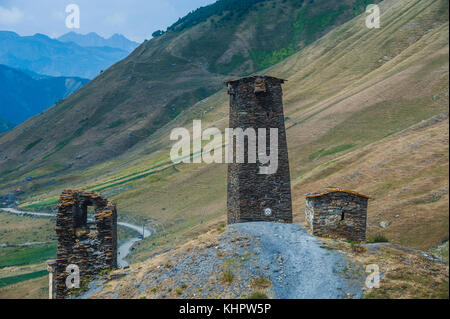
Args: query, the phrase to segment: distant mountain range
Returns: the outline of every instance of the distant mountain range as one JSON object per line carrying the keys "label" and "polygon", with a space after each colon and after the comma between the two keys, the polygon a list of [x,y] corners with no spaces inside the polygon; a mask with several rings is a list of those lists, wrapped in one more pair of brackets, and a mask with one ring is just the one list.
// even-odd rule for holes
{"label": "distant mountain range", "polygon": [[90,80],[87,79],[72,77],[58,77],[42,76],[32,73],[28,74],[25,72],[8,67],[0,64],[0,132],[8,130],[29,118],[45,110],[67,96],[77,90]]}
{"label": "distant mountain range", "polygon": [[0,133],[11,129],[16,125],[41,112],[72,93],[88,82],[88,78],[92,78],[111,65],[125,57],[139,45],[139,43],[131,41],[122,35],[116,34],[106,40],[94,32],[84,35],[73,32],[68,33],[55,40],[41,34],[22,37],[13,32],[0,31]]}
{"label": "distant mountain range", "polygon": [[128,52],[132,52],[136,48],[139,46],[139,43],[130,40],[120,34],[115,34],[109,38],[106,39],[93,32],[84,35],[74,32],[70,32],[56,39],[62,42],[72,42],[77,44],[83,47],[108,47],[117,48]]}
{"label": "distant mountain range", "polygon": [[[62,42],[48,37],[42,34],[36,34],[32,36],[21,36],[13,32],[7,31],[0,31],[0,63],[17,69],[28,70],[40,74],[56,76],[78,77],[91,79],[110,66],[128,56],[129,50],[104,46],[100,47],[93,46],[89,47],[85,47],[73,42]],[[113,37],[106,41],[118,43],[124,40],[119,36]]]}

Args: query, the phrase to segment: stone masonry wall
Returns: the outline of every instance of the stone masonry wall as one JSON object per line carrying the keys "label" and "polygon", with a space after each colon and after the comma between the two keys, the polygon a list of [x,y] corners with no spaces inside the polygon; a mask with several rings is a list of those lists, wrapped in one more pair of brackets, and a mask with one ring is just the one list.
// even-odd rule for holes
{"label": "stone masonry wall", "polygon": [[[229,128],[240,128],[245,129],[254,128],[258,139],[258,128],[266,128],[266,155],[270,152],[269,128],[278,128],[278,169],[276,173],[271,175],[259,174],[260,163],[248,163],[248,142],[245,140],[245,163],[236,163],[236,154],[234,150],[234,160],[232,164],[228,164],[228,192],[227,207],[229,224],[254,221],[267,221],[292,223],[292,209],[289,166],[282,98],[282,90],[281,85],[284,81],[276,78],[264,76],[254,76],[228,82],[228,92],[230,96],[230,107]],[[236,137],[232,145],[236,145]]]}
{"label": "stone masonry wall", "polygon": [[307,222],[310,226],[313,234],[319,236],[345,238],[356,241],[366,241],[366,223],[367,215],[368,197],[352,192],[335,191],[323,194],[307,196],[305,213]]}
{"label": "stone masonry wall", "polygon": [[[72,264],[78,266],[80,271],[80,281],[85,280],[105,269],[112,269],[117,267],[117,213],[116,206],[100,195],[94,193],[72,190],[65,190],[60,197],[58,205],[58,210],[56,218],[56,231],[58,243],[56,266],[56,298],[60,299],[68,297],[71,293],[66,286],[66,279],[68,275],[66,272],[66,267]],[[88,220],[88,207],[93,205],[95,212],[93,220]]]}

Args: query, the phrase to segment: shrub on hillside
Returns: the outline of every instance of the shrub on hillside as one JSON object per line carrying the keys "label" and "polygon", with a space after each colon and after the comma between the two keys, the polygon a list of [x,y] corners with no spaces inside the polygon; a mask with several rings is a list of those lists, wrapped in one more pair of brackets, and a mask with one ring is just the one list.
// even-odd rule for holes
{"label": "shrub on hillside", "polygon": [[376,234],[376,235],[369,238],[368,240],[369,242],[378,243],[382,243],[389,242],[389,239],[383,235],[381,234]]}

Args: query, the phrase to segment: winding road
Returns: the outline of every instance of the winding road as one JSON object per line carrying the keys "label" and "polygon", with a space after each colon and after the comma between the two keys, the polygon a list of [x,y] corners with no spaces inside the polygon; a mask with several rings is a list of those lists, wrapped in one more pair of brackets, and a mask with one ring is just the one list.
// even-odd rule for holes
{"label": "winding road", "polygon": [[[118,256],[117,260],[119,269],[125,267],[129,265],[125,259],[131,251],[131,249],[135,243],[142,239],[138,237],[134,237],[129,239],[128,239],[118,247]],[[118,225],[132,230],[138,233],[144,237],[142,238],[147,238],[151,236],[154,232],[154,230],[149,228],[140,226],[125,222],[118,222]],[[11,214],[20,215],[30,215],[38,217],[56,217],[56,215],[51,213],[36,212],[26,211],[22,211],[12,208],[0,208],[0,210]],[[92,221],[92,219],[89,220]]]}

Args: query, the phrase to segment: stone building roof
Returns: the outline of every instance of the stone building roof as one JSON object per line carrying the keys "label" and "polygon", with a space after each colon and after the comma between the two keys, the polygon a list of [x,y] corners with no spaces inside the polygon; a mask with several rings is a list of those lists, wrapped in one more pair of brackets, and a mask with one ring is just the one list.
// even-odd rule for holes
{"label": "stone building roof", "polygon": [[230,80],[225,82],[226,85],[230,84],[232,85],[241,82],[251,82],[257,79],[272,80],[276,80],[282,83],[286,82],[286,80],[270,76],[264,75],[259,75],[261,76],[256,75],[255,76],[251,76],[243,78],[236,79]]}
{"label": "stone building roof", "polygon": [[338,188],[327,188],[322,191],[314,193],[305,194],[306,196],[306,198],[310,198],[319,197],[326,195],[330,193],[341,192],[355,195],[361,197],[368,198],[366,199],[371,199],[371,197],[369,196],[355,191]]}

